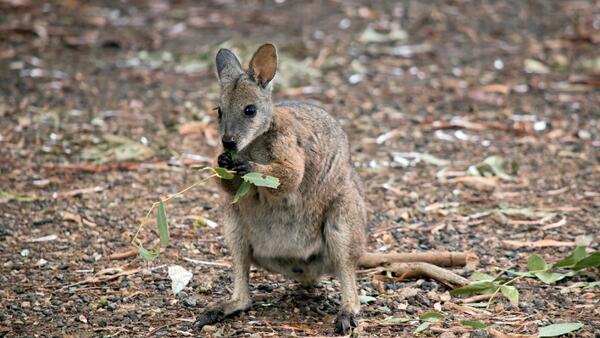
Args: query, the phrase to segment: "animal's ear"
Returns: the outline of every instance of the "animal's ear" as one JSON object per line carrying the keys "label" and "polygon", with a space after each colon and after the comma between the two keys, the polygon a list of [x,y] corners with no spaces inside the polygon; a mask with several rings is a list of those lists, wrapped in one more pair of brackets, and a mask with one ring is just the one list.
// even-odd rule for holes
{"label": "animal's ear", "polygon": [[218,75],[221,82],[236,79],[243,71],[242,67],[236,56],[229,49],[225,49],[221,48],[218,52],[216,56],[216,63]]}
{"label": "animal's ear", "polygon": [[257,49],[252,58],[249,65],[248,73],[253,80],[262,87],[265,88],[270,81],[274,78],[277,66],[277,54],[275,46],[272,44],[264,44]]}

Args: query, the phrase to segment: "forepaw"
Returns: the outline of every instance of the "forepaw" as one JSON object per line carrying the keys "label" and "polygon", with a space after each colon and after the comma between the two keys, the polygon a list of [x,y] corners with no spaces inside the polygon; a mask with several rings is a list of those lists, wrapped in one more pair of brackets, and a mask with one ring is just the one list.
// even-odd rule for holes
{"label": "forepaw", "polygon": [[198,318],[195,323],[196,328],[200,330],[204,326],[213,324],[222,321],[226,317],[224,312],[223,305],[219,306],[213,307],[206,310],[198,316]]}
{"label": "forepaw", "polygon": [[346,334],[353,328],[357,327],[356,315],[346,311],[341,311],[338,315],[334,323],[335,328],[335,332],[339,334]]}

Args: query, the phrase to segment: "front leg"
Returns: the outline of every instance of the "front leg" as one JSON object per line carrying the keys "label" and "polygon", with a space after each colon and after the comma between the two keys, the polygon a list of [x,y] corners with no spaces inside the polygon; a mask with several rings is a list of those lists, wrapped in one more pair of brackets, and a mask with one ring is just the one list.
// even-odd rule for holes
{"label": "front leg", "polygon": [[303,151],[296,146],[289,146],[285,149],[273,148],[273,159],[270,163],[262,164],[250,162],[250,167],[251,171],[261,172],[260,173],[278,178],[280,182],[280,186],[275,189],[258,187],[259,192],[274,199],[280,198],[293,192],[297,192],[304,176],[305,160]]}
{"label": "front leg", "polygon": [[250,257],[247,243],[242,235],[242,230],[234,218],[226,220],[224,225],[225,235],[230,250],[232,254],[234,275],[234,289],[230,300],[207,309],[203,313],[199,315],[195,325],[199,330],[205,325],[213,324],[220,321],[227,317],[251,308],[251,301],[249,289],[249,279]]}

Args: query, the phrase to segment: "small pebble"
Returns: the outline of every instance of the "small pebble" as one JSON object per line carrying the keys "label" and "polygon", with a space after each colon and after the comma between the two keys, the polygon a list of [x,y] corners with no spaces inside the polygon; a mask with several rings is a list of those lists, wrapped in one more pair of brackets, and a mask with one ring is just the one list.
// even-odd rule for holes
{"label": "small pebble", "polygon": [[197,304],[196,300],[188,297],[183,299],[183,304],[186,306],[191,307],[195,307]]}

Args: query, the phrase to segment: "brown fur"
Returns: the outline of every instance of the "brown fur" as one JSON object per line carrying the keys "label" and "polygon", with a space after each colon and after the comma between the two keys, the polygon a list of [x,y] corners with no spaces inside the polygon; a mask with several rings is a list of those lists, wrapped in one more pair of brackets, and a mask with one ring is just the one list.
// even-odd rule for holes
{"label": "brown fur", "polygon": [[[320,275],[329,274],[336,276],[341,283],[342,303],[336,323],[336,331],[346,332],[355,324],[354,317],[360,310],[355,278],[355,266],[365,247],[366,214],[361,181],[351,165],[347,136],[336,121],[320,107],[298,102],[285,102],[275,105],[271,103],[270,83],[263,84],[251,75],[269,74],[273,53],[262,53],[261,50],[275,50],[271,45],[260,47],[250,63],[251,69],[246,73],[242,71],[236,58],[228,51],[218,53],[217,60],[221,89],[221,107],[223,114],[220,123],[221,133],[235,140],[239,146],[235,159],[252,170],[280,178],[281,185],[276,189],[252,187],[249,193],[236,204],[226,203],[224,228],[225,238],[234,262],[234,288],[231,300],[205,311],[198,321],[199,326],[219,320],[233,313],[248,309],[251,304],[248,286],[249,264],[254,264],[276,273],[280,273],[306,284],[313,283]],[[240,177],[230,181],[221,180],[224,189],[230,196],[234,195],[241,182]],[[242,116],[241,112],[247,104],[255,104],[258,113],[253,117]]]}

